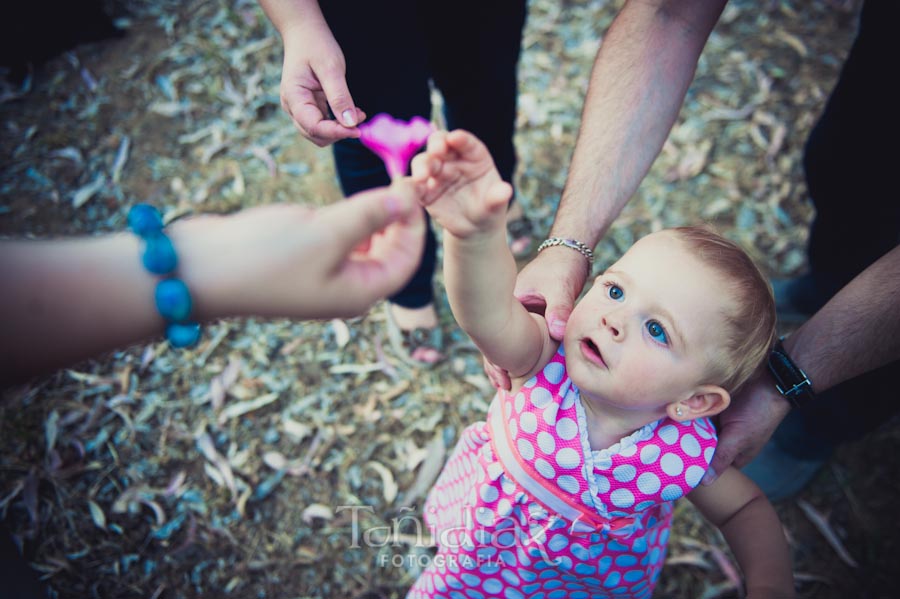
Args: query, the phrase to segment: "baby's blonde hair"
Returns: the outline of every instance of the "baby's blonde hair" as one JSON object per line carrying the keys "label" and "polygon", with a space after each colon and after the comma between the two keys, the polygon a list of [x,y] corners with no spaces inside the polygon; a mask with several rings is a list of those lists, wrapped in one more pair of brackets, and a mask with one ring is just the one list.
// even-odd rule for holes
{"label": "baby's blonde hair", "polygon": [[740,388],[766,359],[774,341],[776,316],[774,299],[770,285],[756,264],[740,246],[705,226],[690,226],[668,229],[704,262],[724,278],[733,295],[735,309],[729,311],[726,316],[729,329],[726,341],[726,354],[715,369],[723,379],[715,382],[733,394]]}

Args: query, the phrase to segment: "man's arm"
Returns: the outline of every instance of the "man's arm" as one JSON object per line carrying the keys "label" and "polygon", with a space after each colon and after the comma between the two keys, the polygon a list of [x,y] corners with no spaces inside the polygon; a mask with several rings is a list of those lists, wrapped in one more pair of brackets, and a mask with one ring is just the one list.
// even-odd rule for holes
{"label": "man's arm", "polygon": [[771,504],[759,488],[745,476],[735,469],[729,467],[714,485],[697,487],[688,497],[710,522],[720,529],[733,552],[744,574],[748,598],[783,598],[794,597],[791,555],[779,520]]}
{"label": "man's arm", "polygon": [[594,247],[640,184],[659,153],[678,115],[688,88],[693,79],[700,54],[727,0],[685,0],[663,1],[629,0],[621,10],[607,32],[595,60],[584,105],[581,126],[566,184],[552,230],[553,235],[575,238]]}
{"label": "man's arm", "polygon": [[[699,56],[727,0],[628,0],[607,32],[595,60],[583,111],[581,126],[567,180],[551,231],[552,236],[575,239],[594,247],[638,187],[660,151],[678,115],[687,90],[693,78]],[[516,296],[532,310],[545,312],[552,336],[561,341],[566,320],[590,272],[581,256],[564,247],[554,247],[544,251],[522,271],[517,281]]]}
{"label": "man's arm", "polygon": [[[846,380],[900,359],[900,245],[883,256],[844,287],[806,323],[784,340],[784,346],[791,358],[810,377],[814,392],[822,392]],[[731,464],[742,467],[751,461],[761,449],[790,409],[788,402],[779,395],[768,372],[763,372],[736,396],[730,408],[720,415],[721,433],[720,443],[705,483],[714,479],[714,473],[723,470]]]}

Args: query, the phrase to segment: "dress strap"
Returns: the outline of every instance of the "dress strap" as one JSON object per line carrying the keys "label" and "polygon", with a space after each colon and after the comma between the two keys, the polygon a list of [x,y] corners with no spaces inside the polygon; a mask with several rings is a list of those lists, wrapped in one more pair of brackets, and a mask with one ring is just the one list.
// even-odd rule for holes
{"label": "dress strap", "polygon": [[569,495],[562,494],[558,488],[549,486],[543,477],[530,466],[520,455],[513,443],[506,420],[503,416],[503,408],[509,404],[501,401],[494,404],[488,416],[488,428],[490,433],[492,449],[509,477],[521,486],[551,514],[559,515],[571,523],[570,532],[586,534],[596,532],[625,532],[634,522],[634,518],[627,517],[612,519],[608,519],[578,503]]}

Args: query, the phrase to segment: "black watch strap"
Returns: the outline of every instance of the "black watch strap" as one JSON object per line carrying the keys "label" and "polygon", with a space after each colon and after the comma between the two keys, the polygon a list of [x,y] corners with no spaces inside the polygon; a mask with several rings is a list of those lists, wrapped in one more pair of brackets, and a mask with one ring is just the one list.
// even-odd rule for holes
{"label": "black watch strap", "polygon": [[768,358],[768,368],[775,381],[778,392],[796,408],[801,407],[813,399],[815,395],[813,391],[811,382],[805,372],[795,364],[784,348],[783,337],[777,341]]}

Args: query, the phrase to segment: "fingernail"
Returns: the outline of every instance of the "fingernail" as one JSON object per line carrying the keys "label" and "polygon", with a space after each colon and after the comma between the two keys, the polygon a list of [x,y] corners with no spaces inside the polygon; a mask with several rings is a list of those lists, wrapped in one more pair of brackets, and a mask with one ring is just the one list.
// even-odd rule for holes
{"label": "fingernail", "polygon": [[342,117],[343,121],[346,126],[351,127],[355,126],[356,124],[353,111],[348,109],[342,113]]}
{"label": "fingernail", "polygon": [[560,320],[553,320],[550,324],[550,329],[551,333],[554,338],[560,338],[564,335],[565,329],[565,322]]}
{"label": "fingernail", "polygon": [[707,471],[704,475],[700,483],[705,486],[709,485],[715,482],[717,475],[716,471],[710,466]]}

